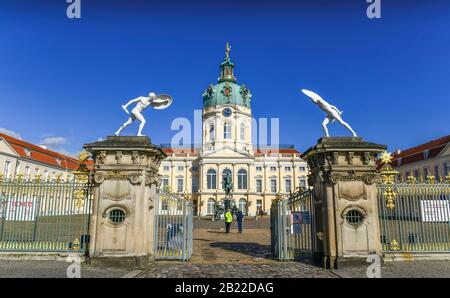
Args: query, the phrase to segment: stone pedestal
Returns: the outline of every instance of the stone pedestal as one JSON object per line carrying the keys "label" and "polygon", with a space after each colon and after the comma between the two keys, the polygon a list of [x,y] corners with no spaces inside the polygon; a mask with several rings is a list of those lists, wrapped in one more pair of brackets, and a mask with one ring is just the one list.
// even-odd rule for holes
{"label": "stone pedestal", "polygon": [[99,265],[123,265],[131,267],[144,267],[153,251],[153,228],[154,208],[153,204],[156,193],[156,188],[159,182],[158,171],[160,163],[166,156],[159,147],[153,145],[148,137],[108,137],[106,140],[84,145],[85,149],[92,154],[94,161],[93,181],[95,185],[93,207],[90,225],[90,241],[89,256],[90,262]]}
{"label": "stone pedestal", "polygon": [[379,180],[379,176],[376,171],[376,155],[385,150],[386,146],[366,142],[358,137],[324,137],[319,140],[317,144],[306,151],[301,157],[307,161],[311,171],[308,181],[314,190],[315,221],[316,227],[316,245],[314,254],[316,261],[320,261],[326,268],[337,268],[355,262],[366,262],[367,256],[372,253],[381,256],[381,246],[376,184]]}

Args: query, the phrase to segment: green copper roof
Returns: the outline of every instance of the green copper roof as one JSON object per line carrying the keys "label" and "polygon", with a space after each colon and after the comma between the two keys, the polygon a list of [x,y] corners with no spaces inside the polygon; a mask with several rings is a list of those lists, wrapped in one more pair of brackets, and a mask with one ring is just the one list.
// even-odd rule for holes
{"label": "green copper roof", "polygon": [[220,67],[220,76],[216,85],[211,84],[205,91],[203,94],[203,104],[204,108],[219,105],[229,104],[234,105],[238,105],[250,108],[250,103],[252,95],[250,91],[243,85],[241,86],[236,83],[237,81],[234,75],[234,65],[229,56],[229,52],[230,48],[228,42],[226,56]]}

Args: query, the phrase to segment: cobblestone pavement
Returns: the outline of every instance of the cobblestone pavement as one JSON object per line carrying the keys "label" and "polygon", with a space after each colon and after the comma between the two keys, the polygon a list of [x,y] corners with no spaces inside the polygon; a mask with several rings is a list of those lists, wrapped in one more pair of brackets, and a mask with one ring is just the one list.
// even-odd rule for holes
{"label": "cobblestone pavement", "polygon": [[[450,260],[412,260],[410,261],[405,261],[385,262],[381,268],[381,277],[384,278],[450,278]],[[367,267],[348,268],[335,270],[335,273],[342,277],[361,278],[365,278],[367,277],[366,273]]]}
{"label": "cobblestone pavement", "polygon": [[[0,260],[0,278],[67,278],[66,272],[68,267],[70,264],[63,261],[34,261],[28,260],[24,261],[12,260]],[[95,268],[82,263],[80,272],[81,278],[114,278],[121,277],[129,273],[130,270],[118,268]]]}
{"label": "cobblestone pavement", "polygon": [[185,263],[173,261],[158,261],[154,263],[145,271],[137,277],[164,277],[187,278],[194,277],[201,278],[205,277],[216,278],[238,278],[242,277],[263,278],[268,278],[287,277],[298,278],[305,277],[310,278],[323,277],[328,278],[337,276],[331,272],[314,266],[307,262],[282,262],[271,259],[270,234],[270,229],[256,229],[246,230],[241,234],[237,233],[235,229],[230,235],[221,230],[207,229],[194,229],[194,245],[193,254],[190,261]]}

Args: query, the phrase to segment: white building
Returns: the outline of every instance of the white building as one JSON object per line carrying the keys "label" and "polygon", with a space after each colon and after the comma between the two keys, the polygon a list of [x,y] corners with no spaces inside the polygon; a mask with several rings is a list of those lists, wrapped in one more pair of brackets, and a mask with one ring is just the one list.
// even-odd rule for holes
{"label": "white building", "polygon": [[217,84],[209,86],[203,94],[203,131],[201,148],[187,148],[181,149],[163,148],[169,157],[161,163],[160,173],[162,177],[163,186],[168,188],[173,192],[188,194],[193,201],[196,211],[202,215],[212,215],[214,211],[214,205],[221,202],[225,196],[222,183],[224,177],[228,175],[232,177],[233,187],[232,198],[237,207],[247,215],[255,215],[260,208],[265,212],[269,213],[272,200],[281,194],[287,194],[299,187],[306,187],[306,181],[308,172],[307,165],[300,157],[300,153],[293,148],[275,149],[264,149],[256,148],[252,142],[252,111],[251,107],[252,95],[245,85],[238,85],[234,72],[234,64],[230,59],[227,51],[226,59],[220,64],[220,76]]}
{"label": "white building", "polygon": [[70,172],[77,169],[79,164],[77,159],[32,144],[15,138],[0,132],[0,173],[3,179],[13,179],[19,174],[23,175],[23,179],[34,179],[38,174],[43,179],[47,180],[54,179],[59,176],[62,179],[72,178]]}

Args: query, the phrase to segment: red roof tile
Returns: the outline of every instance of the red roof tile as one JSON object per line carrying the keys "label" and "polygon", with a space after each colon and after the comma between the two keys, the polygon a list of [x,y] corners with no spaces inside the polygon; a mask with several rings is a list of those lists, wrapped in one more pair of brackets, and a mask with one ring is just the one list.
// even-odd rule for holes
{"label": "red roof tile", "polygon": [[[425,159],[424,151],[428,150],[428,158],[433,158],[439,155],[446,146],[450,141],[450,135],[443,137],[411,148],[401,151],[399,154],[395,153],[393,155],[394,159],[392,164],[394,167],[397,166],[416,162]],[[399,164],[400,159],[401,159],[401,163]]]}
{"label": "red roof tile", "polygon": [[[22,157],[46,164],[63,169],[75,170],[80,166],[77,159],[51,150],[45,149],[39,146],[23,141],[2,133],[0,133],[0,138],[2,138]],[[25,149],[31,150],[31,156],[27,156]],[[61,160],[61,164],[57,163],[57,159]]]}

